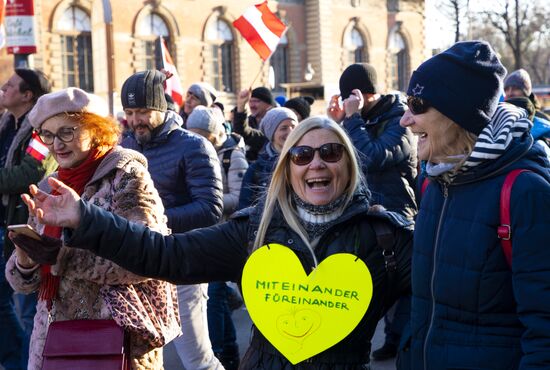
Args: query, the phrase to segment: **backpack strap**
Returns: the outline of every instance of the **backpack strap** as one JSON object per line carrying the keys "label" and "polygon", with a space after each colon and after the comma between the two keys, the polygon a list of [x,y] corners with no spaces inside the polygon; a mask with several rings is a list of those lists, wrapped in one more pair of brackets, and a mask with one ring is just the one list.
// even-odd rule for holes
{"label": "backpack strap", "polygon": [[231,156],[234,149],[228,149],[230,150],[226,150],[223,154],[222,165],[227,179],[228,176],[228,172],[231,164]]}
{"label": "backpack strap", "polygon": [[519,175],[524,172],[531,172],[526,169],[516,169],[508,173],[501,188],[500,201],[500,220],[501,224],[498,226],[497,231],[498,238],[501,239],[501,244],[504,255],[510,268],[512,265],[512,243],[511,239],[512,235],[511,224],[511,208],[510,201],[512,188],[514,183]]}
{"label": "backpack strap", "polygon": [[392,229],[385,223],[380,221],[374,221],[372,225],[376,235],[377,240],[377,244],[382,247],[382,254],[384,258],[386,270],[391,280],[394,274],[397,269],[397,262],[395,256],[395,252],[393,248],[394,242],[394,237]]}

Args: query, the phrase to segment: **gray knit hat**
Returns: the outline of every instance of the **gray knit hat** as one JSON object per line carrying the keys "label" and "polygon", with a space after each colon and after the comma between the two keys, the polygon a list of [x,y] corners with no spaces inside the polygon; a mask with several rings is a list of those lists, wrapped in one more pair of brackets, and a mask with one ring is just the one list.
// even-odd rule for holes
{"label": "gray knit hat", "polygon": [[136,73],[128,78],[124,83],[121,90],[121,100],[123,108],[143,108],[165,112],[167,109],[167,103],[165,98],[164,85],[166,77],[163,73],[157,70],[148,70]]}
{"label": "gray knit hat", "polygon": [[224,126],[225,120],[224,116],[218,108],[214,108],[202,106],[197,106],[192,112],[187,119],[186,124],[187,129],[194,129],[192,128],[201,129],[217,135],[220,130],[225,130]]}
{"label": "gray knit hat", "polygon": [[288,108],[282,107],[277,107],[275,108],[269,109],[263,118],[260,123],[260,129],[262,132],[271,143],[274,133],[281,122],[287,119],[291,119],[296,123],[298,123],[298,119],[296,115],[293,111]]}
{"label": "gray knit hat", "polygon": [[521,89],[525,95],[525,96],[529,97],[532,92],[532,85],[530,77],[527,71],[523,69],[519,69],[507,75],[509,76],[505,78],[504,87],[505,91],[509,87],[515,87]]}
{"label": "gray knit hat", "polygon": [[208,107],[212,105],[213,101],[215,101],[217,97],[217,93],[215,89],[211,86],[205,83],[194,83],[188,88],[188,92],[198,98],[202,105]]}

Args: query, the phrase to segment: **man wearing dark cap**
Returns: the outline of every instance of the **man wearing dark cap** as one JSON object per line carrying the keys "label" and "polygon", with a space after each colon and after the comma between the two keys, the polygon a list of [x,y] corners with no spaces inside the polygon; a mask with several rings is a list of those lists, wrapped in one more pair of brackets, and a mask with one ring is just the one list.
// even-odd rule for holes
{"label": "man wearing dark cap", "polygon": [[12,291],[4,276],[5,262],[14,250],[13,243],[5,235],[6,225],[26,223],[28,218],[27,208],[20,199],[21,193],[28,192],[29,185],[39,182],[44,176],[52,172],[57,165],[53,157],[47,153],[47,147],[41,145],[41,154],[30,150],[33,132],[32,128],[26,116],[41,95],[50,92],[50,84],[42,72],[30,69],[16,69],[13,74],[1,88],[0,103],[7,111],[0,121],[0,243],[4,252],[0,258],[0,364],[7,369],[26,369],[28,358],[28,346],[33,324],[36,302],[36,295],[14,295],[19,302],[22,327],[15,314],[12,297]]}
{"label": "man wearing dark cap", "polygon": [[[406,109],[406,104],[401,94],[380,94],[377,82],[377,73],[373,66],[366,63],[357,63],[347,67],[342,74],[339,82],[341,95],[332,98],[327,113],[334,120],[342,123],[357,149],[363,156],[364,170],[369,188],[372,194],[372,204],[382,204],[386,209],[399,213],[412,221],[417,211],[414,189],[417,170],[416,141],[411,131],[400,126],[399,122]],[[407,319],[409,302],[405,300],[396,306],[394,317],[386,315],[386,341],[383,347],[373,353],[373,358],[379,360],[395,357],[402,329]],[[339,97],[343,102],[343,106],[338,105]]]}
{"label": "man wearing dark cap", "polygon": [[[149,70],[131,75],[124,83],[121,92],[121,100],[129,127],[134,134],[123,140],[122,146],[138,151],[147,158],[149,171],[164,205],[169,228],[175,233],[179,233],[216,224],[221,217],[223,208],[223,192],[220,169],[216,152],[211,144],[205,139],[182,128],[182,119],[176,112],[168,111],[164,91],[165,75],[159,71]],[[202,285],[178,286],[178,296],[183,335],[175,340],[176,349],[186,369],[222,369],[221,365],[213,353],[208,335],[206,316],[206,287]]]}
{"label": "man wearing dark cap", "polygon": [[310,96],[301,96],[299,97],[291,98],[284,103],[284,107],[288,108],[292,110],[297,114],[299,122],[309,117],[311,112],[311,106],[314,102],[314,98]]}
{"label": "man wearing dark cap", "polygon": [[[267,140],[263,134],[259,129],[259,124],[261,120],[265,115],[268,110],[277,105],[270,90],[264,87],[257,87],[251,91],[247,89],[240,92],[237,98],[237,105],[233,110],[233,131],[242,136],[247,146],[247,160],[251,161],[255,161],[259,153],[267,142]],[[246,104],[248,103],[251,114],[247,116]]]}

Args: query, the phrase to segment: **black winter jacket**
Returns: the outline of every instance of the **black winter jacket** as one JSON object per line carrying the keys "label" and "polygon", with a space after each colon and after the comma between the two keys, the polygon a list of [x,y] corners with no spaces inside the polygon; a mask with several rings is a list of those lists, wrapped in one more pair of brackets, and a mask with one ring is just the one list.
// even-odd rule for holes
{"label": "black winter jacket", "polygon": [[372,194],[371,203],[383,205],[388,210],[397,212],[411,220],[415,216],[417,209],[414,192],[417,169],[416,143],[410,130],[400,126],[399,122],[406,109],[406,105],[401,95],[384,95],[378,104],[373,107],[366,117],[355,114],[344,120],[343,124],[356,148],[360,152],[369,189]]}
{"label": "black winter jacket", "polygon": [[[68,246],[88,249],[140,275],[166,280],[178,284],[189,284],[214,281],[239,281],[253,242],[262,210],[259,206],[236,213],[230,221],[210,227],[166,236],[154,232],[140,224],[131,222],[81,201],[82,216],[79,228],[73,231],[66,230],[66,239]],[[410,289],[410,263],[412,235],[409,223],[398,215],[386,212],[369,212],[367,196],[358,194],[336,224],[323,234],[315,250],[316,256],[320,262],[332,254],[345,252],[355,254],[365,262],[370,271],[373,281],[373,298],[366,313],[356,328],[343,340],[327,350],[297,365],[291,365],[254,327],[251,345],[239,369],[332,369],[347,370],[362,369],[369,357],[370,341],[379,320],[400,294]],[[314,265],[312,257],[298,235],[289,228],[280,212],[276,211],[267,232],[266,243],[280,243],[292,249],[301,261],[306,271],[311,271]],[[390,286],[389,275],[385,269],[383,256],[372,225],[376,221],[384,223],[393,230],[393,245],[398,267]]]}

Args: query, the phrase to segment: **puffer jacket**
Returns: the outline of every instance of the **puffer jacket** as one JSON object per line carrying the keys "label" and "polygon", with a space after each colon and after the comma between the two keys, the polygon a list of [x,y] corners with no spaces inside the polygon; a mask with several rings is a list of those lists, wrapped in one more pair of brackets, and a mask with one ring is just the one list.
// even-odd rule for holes
{"label": "puffer jacket", "polygon": [[133,136],[123,139],[122,146],[142,153],[148,160],[151,176],[163,202],[168,220],[168,226],[174,232],[184,232],[193,229],[212,225],[219,221],[223,211],[223,191],[220,168],[215,150],[211,144],[204,138],[181,128],[181,118],[175,113],[168,110],[164,124],[156,128],[151,141],[144,145],[140,145]]}
{"label": "puffer jacket", "polygon": [[357,113],[345,119],[343,125],[347,131],[354,145],[361,155],[368,186],[372,194],[372,204],[382,204],[388,210],[400,213],[412,221],[417,211],[417,206],[414,192],[417,169],[416,140],[409,129],[401,127],[399,122],[406,109],[406,104],[400,94],[382,96],[379,103],[381,107],[374,106],[369,114],[373,116],[366,119]]}
{"label": "puffer jacket", "polygon": [[[223,188],[223,196],[224,218],[231,214],[237,209],[244,176],[248,167],[248,163],[246,159],[244,140],[238,134],[229,134],[221,147],[217,152],[221,168]],[[229,160],[229,166],[227,172],[225,170],[224,158],[228,152],[230,153]]]}
{"label": "puffer jacket", "polygon": [[[425,190],[417,217],[414,244],[412,281],[413,289],[411,323],[410,368],[421,370],[460,369],[550,369],[550,251],[548,247],[550,218],[550,175],[549,164],[538,145],[532,147],[533,139],[526,131],[521,137],[514,138],[501,156],[495,159],[486,159],[468,171],[460,173],[449,183],[438,177],[433,179]],[[506,175],[513,169],[528,169],[532,172],[521,174],[514,183],[510,201],[512,240],[512,266],[508,267],[496,229],[500,222],[500,192]]]}
{"label": "puffer jacket", "polygon": [[[60,277],[59,287],[50,313],[44,300],[38,300],[31,341],[28,369],[39,370],[42,364],[42,353],[50,320],[57,321],[80,319],[113,319],[128,332],[130,341],[130,357],[133,370],[163,369],[162,346],[181,332],[175,286],[166,282],[147,279],[125,270],[118,265],[84,250],[78,250],[62,247],[58,255],[56,264],[51,267],[52,274]],[[134,151],[120,148],[116,148],[106,155],[85,188],[82,198],[108,211],[165,233],[167,229],[162,203],[147,171],[145,157]],[[24,275],[16,266],[16,254],[13,253],[6,266],[6,278],[15,291],[27,294],[38,290],[41,282],[40,268]],[[41,234],[45,225],[37,224],[36,219],[32,218],[28,221]],[[40,184],[42,191],[51,192],[46,181]]]}
{"label": "puffer jacket", "polygon": [[[0,217],[5,223],[5,225],[26,223],[28,216],[28,212],[27,208],[22,201],[20,195],[27,192],[29,185],[37,183],[57,168],[57,163],[50,153],[44,160],[39,161],[30,155],[26,153],[33,131],[27,117],[25,117],[10,146],[8,152],[5,166],[0,169],[0,192],[1,200],[5,208],[5,214]],[[5,238],[4,243],[4,255],[6,262],[14,249],[13,244],[9,238]],[[0,122],[0,136],[7,125],[7,121],[15,118],[7,112],[2,115]]]}
{"label": "puffer jacket", "polygon": [[[164,237],[146,228],[109,214],[85,202],[81,202],[82,217],[79,228],[73,231],[66,229],[66,237],[70,238],[69,245],[76,248],[85,248],[141,274],[181,284],[215,281],[240,281],[243,267],[248,257],[258,226],[262,210],[260,206],[236,213],[230,221],[210,227]],[[398,215],[385,212],[369,212],[367,197],[359,192],[339,219],[321,237],[315,249],[316,258],[320,261],[336,253],[352,253],[365,262],[371,273],[374,287],[372,300],[366,313],[356,328],[343,340],[329,349],[293,367],[254,327],[251,345],[240,366],[240,370],[257,369],[321,369],[355,370],[364,369],[364,365],[368,360],[371,339],[378,321],[399,295],[409,288],[410,259],[412,233],[410,229],[410,223]],[[312,271],[314,261],[307,247],[296,233],[288,227],[280,212],[276,209],[266,235],[265,243],[278,243],[288,246],[297,255],[306,271]],[[389,275],[384,268],[384,259],[372,225],[376,221],[383,222],[393,230],[393,244],[398,268],[395,274],[394,285],[389,285]],[[108,239],[109,247],[104,244]]]}
{"label": "puffer jacket", "polygon": [[244,176],[239,200],[238,209],[243,209],[254,205],[264,194],[269,186],[272,174],[279,156],[272,150],[263,150],[258,156],[257,160],[249,166]]}

